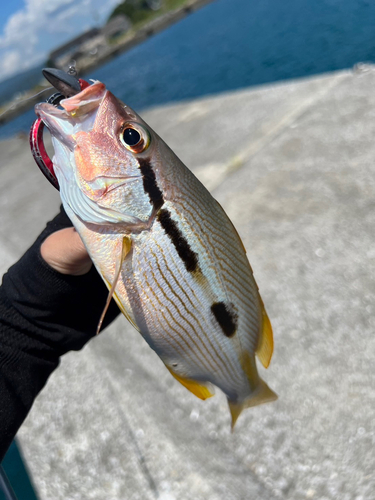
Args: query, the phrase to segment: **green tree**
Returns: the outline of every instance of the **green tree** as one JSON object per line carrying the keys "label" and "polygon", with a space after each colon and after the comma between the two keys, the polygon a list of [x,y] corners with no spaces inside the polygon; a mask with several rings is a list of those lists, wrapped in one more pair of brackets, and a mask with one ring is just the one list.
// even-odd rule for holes
{"label": "green tree", "polygon": [[133,24],[136,24],[145,20],[150,16],[150,9],[146,1],[142,0],[125,0],[124,2],[118,5],[110,15],[109,19],[113,18],[120,14],[124,14],[130,19]]}

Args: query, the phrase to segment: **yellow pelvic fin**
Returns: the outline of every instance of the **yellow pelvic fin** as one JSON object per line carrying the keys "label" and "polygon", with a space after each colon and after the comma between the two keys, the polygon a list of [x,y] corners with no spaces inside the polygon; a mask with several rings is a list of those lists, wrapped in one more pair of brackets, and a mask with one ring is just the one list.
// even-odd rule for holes
{"label": "yellow pelvic fin", "polygon": [[248,352],[245,352],[242,357],[241,361],[241,365],[248,379],[251,390],[251,392],[248,398],[241,402],[232,402],[228,400],[229,407],[232,419],[232,431],[233,431],[236,421],[243,409],[255,406],[276,400],[277,396],[259,376],[257,370],[254,356],[249,354]]}
{"label": "yellow pelvic fin", "polygon": [[262,329],[256,351],[258,357],[264,367],[268,368],[272,357],[274,344],[273,341],[273,335],[271,323],[266,312],[264,305],[261,298],[260,299],[262,311]]}
{"label": "yellow pelvic fin", "polygon": [[213,396],[215,394],[209,390],[207,386],[194,380],[186,378],[180,376],[175,373],[167,366],[168,369],[174,378],[177,380],[185,387],[196,396],[201,399],[204,400]]}
{"label": "yellow pelvic fin", "polygon": [[117,283],[120,276],[121,272],[122,265],[126,257],[129,253],[131,249],[132,243],[131,236],[125,235],[122,240],[121,253],[120,257],[116,264],[115,272],[113,282],[110,288],[106,303],[98,324],[96,334],[98,335],[100,331],[104,318],[109,306],[111,300],[114,294]]}

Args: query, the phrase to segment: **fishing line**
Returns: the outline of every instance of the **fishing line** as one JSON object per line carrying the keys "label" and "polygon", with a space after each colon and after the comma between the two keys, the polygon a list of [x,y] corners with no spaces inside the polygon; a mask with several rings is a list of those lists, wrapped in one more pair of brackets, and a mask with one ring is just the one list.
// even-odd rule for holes
{"label": "fishing line", "polygon": [[51,90],[55,89],[51,86],[52,87],[48,87],[29,97],[16,102],[10,105],[0,114],[0,118],[10,110],[15,109],[21,104],[29,100],[34,98],[39,95],[47,91],[53,89]]}

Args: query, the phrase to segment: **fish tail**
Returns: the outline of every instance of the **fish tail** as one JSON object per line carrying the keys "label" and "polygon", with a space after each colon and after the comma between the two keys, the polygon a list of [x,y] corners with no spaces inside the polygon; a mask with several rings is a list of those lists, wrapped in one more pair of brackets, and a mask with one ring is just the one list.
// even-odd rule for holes
{"label": "fish tail", "polygon": [[259,377],[259,383],[256,391],[251,394],[251,396],[244,401],[239,403],[235,403],[228,400],[228,402],[232,420],[231,425],[232,432],[239,416],[244,409],[255,406],[265,403],[275,401],[278,397],[275,392],[270,389],[268,385]]}
{"label": "fish tail", "polygon": [[271,402],[277,399],[276,393],[259,377],[254,357],[247,352],[246,351],[242,357],[242,367],[247,377],[251,390],[250,395],[245,399],[243,401],[235,402],[228,400],[229,407],[232,419],[232,423],[231,426],[233,431],[236,422],[243,409],[259,405],[264,403]]}

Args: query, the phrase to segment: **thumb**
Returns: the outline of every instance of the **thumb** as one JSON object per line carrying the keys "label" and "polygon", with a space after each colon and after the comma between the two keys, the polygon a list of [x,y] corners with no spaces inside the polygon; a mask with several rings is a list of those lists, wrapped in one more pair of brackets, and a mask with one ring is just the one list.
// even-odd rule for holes
{"label": "thumb", "polygon": [[41,254],[43,258],[52,268],[61,273],[78,276],[85,274],[91,269],[92,262],[82,241],[78,233],[72,226],[58,231],[50,235],[41,245]]}

